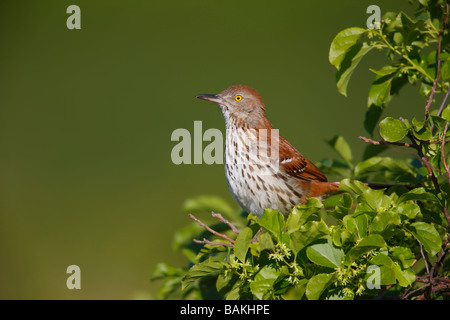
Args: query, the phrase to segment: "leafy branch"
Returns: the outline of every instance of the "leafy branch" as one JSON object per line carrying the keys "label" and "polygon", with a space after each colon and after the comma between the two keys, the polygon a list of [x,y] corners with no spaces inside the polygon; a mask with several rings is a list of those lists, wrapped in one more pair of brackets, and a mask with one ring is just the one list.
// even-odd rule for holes
{"label": "leafy branch", "polygon": [[[412,126],[405,118],[395,119],[388,117],[379,123],[380,129],[381,141],[360,136],[359,138],[369,144],[379,146],[396,146],[414,149],[417,155],[427,173],[427,178],[441,202],[440,206],[446,221],[447,238],[450,224],[450,216],[448,212],[448,190],[450,190],[450,174],[446,159],[445,147],[450,118],[449,106],[445,107],[448,96],[448,83],[440,82],[442,61],[445,56],[443,80],[448,80],[448,52],[443,50],[444,37],[449,33],[447,29],[449,10],[449,4],[445,0],[421,3],[418,13],[414,19],[409,18],[405,13],[387,13],[378,29],[368,30],[363,33],[356,29],[360,36],[352,38],[353,44],[349,46],[349,41],[345,42],[350,49],[356,46],[366,32],[368,39],[376,38],[370,43],[378,48],[387,48],[390,60],[394,62],[387,65],[378,71],[374,71],[377,75],[369,94],[369,108],[378,108],[384,110],[389,101],[392,93],[398,93],[399,87],[393,88],[392,84],[395,77],[407,78],[411,85],[420,80],[423,88],[431,88],[421,91],[423,95],[428,96],[425,111],[424,121],[412,120]],[[445,283],[437,284],[435,276],[436,262],[430,270],[419,240],[420,249],[428,277],[417,277],[417,281],[421,282],[426,279],[428,289],[435,297],[435,291],[448,288],[446,282],[448,278],[439,278]],[[439,110],[430,116],[430,110],[438,87],[446,93]],[[437,49],[433,51],[426,57],[420,54],[423,49],[431,43],[437,37]],[[333,42],[339,42],[346,38],[353,28],[340,32]],[[330,62],[336,66],[339,76],[341,64],[335,64],[333,46],[330,52]],[[437,261],[441,261],[448,254],[443,248]],[[431,12],[440,12],[440,19],[432,19]],[[401,297],[405,298],[409,297],[412,293],[425,291],[419,288]],[[374,112],[368,113],[368,117],[372,117],[371,122],[375,122],[379,119],[373,117]],[[338,83],[338,89],[347,86],[348,78],[345,83]],[[435,68],[430,68],[433,57],[436,57]],[[369,46],[366,41],[358,45],[362,47]],[[395,54],[400,57],[400,61],[394,61]],[[428,188],[428,181],[423,181],[422,185]],[[446,177],[446,186],[442,181],[441,177]],[[375,117],[379,117],[382,112],[375,112]],[[409,139],[410,143],[401,141],[405,138]],[[441,23],[440,27],[436,27],[436,21]],[[356,68],[351,63],[347,68]],[[436,76],[430,76],[432,71]]]}

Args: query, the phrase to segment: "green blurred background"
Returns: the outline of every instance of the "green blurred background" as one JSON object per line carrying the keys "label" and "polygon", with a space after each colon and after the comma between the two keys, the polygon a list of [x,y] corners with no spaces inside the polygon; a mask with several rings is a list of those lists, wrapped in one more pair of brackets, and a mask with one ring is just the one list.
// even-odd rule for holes
{"label": "green blurred background", "polygon": [[[203,120],[203,129],[216,128],[225,131],[223,118],[216,105],[195,99],[199,93],[217,93],[231,85],[243,83],[256,88],[265,99],[269,119],[292,144],[313,161],[337,157],[325,141],[337,134],[343,135],[352,146],[356,160],[360,159],[364,145],[356,136],[364,135],[363,122],[368,90],[373,77],[368,68],[381,66],[384,60],[383,54],[372,52],[356,71],[350,84],[348,98],[339,95],[335,86],[335,70],[328,62],[329,45],[338,31],[351,26],[365,26],[368,15],[365,8],[372,4],[380,5],[382,11],[414,10],[405,0],[242,1],[199,1],[104,0],[42,1],[1,0],[0,8],[0,299],[154,299],[160,282],[148,283],[155,264],[162,261],[181,267],[187,260],[172,249],[173,233],[191,222],[181,210],[184,199],[203,194],[217,194],[236,206],[228,192],[222,165],[175,165],[171,162],[172,132],[179,127],[193,132],[194,120]],[[425,103],[415,89],[406,88],[392,102],[388,112],[391,116],[420,113]],[[68,290],[66,268],[73,263],[81,267],[81,290]],[[81,30],[68,30],[66,9],[71,3],[81,7]]]}

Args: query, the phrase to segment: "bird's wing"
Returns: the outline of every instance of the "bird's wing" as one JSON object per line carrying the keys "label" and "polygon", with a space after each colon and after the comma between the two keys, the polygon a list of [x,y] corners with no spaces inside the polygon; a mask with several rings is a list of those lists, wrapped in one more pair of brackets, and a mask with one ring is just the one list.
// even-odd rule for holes
{"label": "bird's wing", "polygon": [[280,153],[279,162],[280,170],[294,177],[304,180],[310,181],[314,180],[318,181],[327,182],[326,176],[311,162],[296,150],[290,143],[280,136],[279,155]]}

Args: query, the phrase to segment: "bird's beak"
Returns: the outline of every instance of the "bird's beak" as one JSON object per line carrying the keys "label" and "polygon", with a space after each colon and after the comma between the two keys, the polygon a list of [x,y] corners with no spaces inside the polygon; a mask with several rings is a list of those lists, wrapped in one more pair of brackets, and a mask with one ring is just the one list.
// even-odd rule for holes
{"label": "bird's beak", "polygon": [[197,98],[213,102],[220,104],[223,104],[223,101],[218,95],[214,94],[201,94],[196,96]]}

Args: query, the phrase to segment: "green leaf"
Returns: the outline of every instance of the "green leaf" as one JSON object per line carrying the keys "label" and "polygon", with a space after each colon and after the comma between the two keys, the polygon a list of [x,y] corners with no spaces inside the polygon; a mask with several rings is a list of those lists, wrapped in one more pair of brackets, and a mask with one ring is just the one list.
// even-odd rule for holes
{"label": "green leaf", "polygon": [[[432,115],[430,117],[432,121],[432,122],[438,130],[439,132],[443,132],[445,126],[448,120],[444,119],[444,118]],[[447,118],[447,114],[446,112],[446,116]]]}
{"label": "green leaf", "polygon": [[340,195],[339,194],[339,199],[338,203],[334,208],[334,210],[329,210],[327,213],[337,218],[338,219],[343,219],[343,216],[344,217],[349,214],[349,213],[352,208],[353,203],[353,199],[348,193],[344,193]]}
{"label": "green leaf", "polygon": [[[372,284],[373,285],[392,285],[396,283],[395,270],[394,272],[393,266],[381,265],[375,263],[374,265],[378,265],[380,267],[378,268],[373,268],[370,273],[369,269],[368,271],[364,279],[365,279],[366,285]],[[381,256],[385,256],[382,253]]]}
{"label": "green leaf", "polygon": [[432,136],[431,129],[430,127],[424,127],[419,130],[414,130],[412,131],[415,137],[420,140],[424,141],[428,141],[430,140]]}
{"label": "green leaf", "polygon": [[342,244],[341,235],[343,231],[343,227],[333,227],[332,226],[330,235],[331,239],[336,246],[338,246],[342,247]]}
{"label": "green leaf", "polygon": [[394,265],[393,267],[395,274],[395,276],[400,286],[405,287],[407,287],[411,285],[415,282],[416,278],[414,271],[410,268],[403,270],[398,265]]}
{"label": "green leaf", "polygon": [[275,210],[269,209],[265,209],[261,218],[259,218],[251,214],[247,218],[254,221],[259,225],[272,234],[276,238],[278,242],[282,242],[282,232],[284,225],[284,216],[279,212]]}
{"label": "green leaf", "polygon": [[396,159],[389,157],[372,157],[357,164],[355,168],[355,175],[357,179],[363,180],[387,182],[397,181],[402,182],[409,182],[416,181],[416,176],[412,166],[403,159]]}
{"label": "green leaf", "polygon": [[295,206],[289,215],[286,222],[287,231],[290,232],[297,230],[310,219],[311,216],[317,212],[323,207],[323,203],[319,199],[315,198],[309,198],[305,204]]}
{"label": "green leaf", "polygon": [[224,263],[216,261],[210,260],[206,260],[206,261],[193,265],[188,271],[182,280],[182,289],[185,289],[187,286],[195,281],[208,276],[217,276],[223,269]]}
{"label": "green leaf", "polygon": [[381,253],[377,253],[370,261],[370,263],[375,265],[382,266],[392,267],[394,264],[394,263],[390,257],[385,254],[380,252]]}
{"label": "green leaf", "polygon": [[390,75],[398,71],[400,67],[391,65],[387,65],[378,70],[371,69],[369,70],[375,73],[375,74],[379,76],[383,76]]}
{"label": "green leaf", "polygon": [[438,170],[443,171],[445,171],[445,167],[444,167],[442,159],[442,155],[441,152],[435,152],[437,153],[430,157],[430,162],[432,166]]}
{"label": "green leaf", "polygon": [[351,180],[346,178],[341,181],[339,185],[339,190],[354,193],[359,195],[361,194],[366,190],[369,188],[361,182],[356,180]]}
{"label": "green leaf", "polygon": [[275,247],[271,236],[267,233],[263,232],[258,237],[258,244],[259,242],[258,248],[259,252],[262,252],[264,250],[274,250]]}
{"label": "green leaf", "polygon": [[380,107],[384,107],[389,100],[390,100],[391,92],[392,81],[395,74],[389,74],[387,75],[377,76],[370,87],[368,99],[368,106],[374,105]]}
{"label": "green leaf", "polygon": [[408,268],[414,263],[415,259],[415,257],[410,248],[404,247],[394,247],[389,249],[389,252],[393,259],[399,261],[404,269]]}
{"label": "green leaf", "polygon": [[420,129],[427,125],[427,121],[421,121],[417,120],[414,116],[412,120],[412,124],[415,128],[416,129]]}
{"label": "green leaf", "polygon": [[431,91],[432,85],[423,81],[422,80],[419,92],[423,97],[427,97],[430,93]]}
{"label": "green leaf", "polygon": [[394,40],[396,44],[402,44],[405,40],[404,36],[399,32],[395,32],[393,37],[393,41]]}
{"label": "green leaf", "polygon": [[342,287],[336,287],[338,288],[333,288],[329,289],[327,296],[327,300],[353,300],[355,295],[354,295],[353,291],[349,290],[344,290],[344,288]]}
{"label": "green leaf", "polygon": [[349,49],[355,45],[361,37],[366,31],[365,29],[356,27],[351,27],[353,28],[348,28],[339,32],[333,40],[330,47],[329,56],[329,62],[333,65],[339,70],[342,62]]}
{"label": "green leaf", "polygon": [[439,234],[433,225],[423,222],[418,221],[410,225],[410,230],[414,235],[417,239],[423,246],[426,251],[433,256],[439,252],[442,246],[442,242],[441,238]]}
{"label": "green leaf", "polygon": [[377,234],[372,234],[363,239],[358,243],[356,247],[378,247],[383,248],[381,247],[386,247],[386,244],[382,236]]}
{"label": "green leaf", "polygon": [[441,67],[441,76],[444,81],[450,78],[450,60],[448,60],[444,62]]}
{"label": "green leaf", "polygon": [[365,237],[367,233],[368,225],[368,220],[367,215],[363,214],[359,214],[361,215],[352,216],[354,215],[348,215],[343,218],[343,221],[345,228],[357,237],[357,239],[361,239]]}
{"label": "green leaf", "polygon": [[396,276],[393,265],[392,267],[384,266],[380,266],[380,285],[392,285],[396,283]]}
{"label": "green leaf", "polygon": [[335,136],[334,138],[329,141],[328,142],[328,143],[334,150],[338,152],[338,153],[345,161],[349,166],[351,169],[353,166],[353,162],[352,153],[350,147],[345,139],[341,136]]}
{"label": "green leaf", "polygon": [[397,211],[399,214],[404,216],[410,219],[414,219],[420,212],[420,208],[417,204],[410,202],[412,203],[408,203],[402,202],[404,203],[400,203],[397,207]]}
{"label": "green leaf", "polygon": [[380,134],[383,138],[385,140],[389,142],[395,142],[400,140],[404,138],[408,132],[409,128],[404,121],[388,117],[380,122]]}
{"label": "green leaf", "polygon": [[296,254],[305,247],[314,241],[328,235],[328,226],[322,221],[310,221],[305,224],[295,231],[290,234],[290,247],[294,252]]}
{"label": "green leaf", "polygon": [[222,295],[225,300],[235,300],[239,299],[240,295],[239,294],[240,288],[243,286],[244,282],[237,277],[231,278],[227,277],[226,278],[222,272],[217,278],[216,285],[216,290]]}
{"label": "green leaf", "polygon": [[420,200],[439,201],[439,200],[435,195],[431,193],[426,191],[423,187],[419,187],[421,188],[416,188],[406,193],[402,194],[398,200],[398,204],[403,202],[412,200],[415,201]]}
{"label": "green leaf", "polygon": [[341,247],[347,243],[347,242],[352,241],[354,237],[349,231],[342,227],[333,227],[331,230],[331,238],[334,244]]}
{"label": "green leaf", "polygon": [[253,230],[248,227],[244,228],[237,237],[234,244],[234,251],[236,258],[242,262],[245,262],[246,255],[253,236]]}
{"label": "green leaf", "polygon": [[281,272],[281,268],[273,268],[267,264],[256,274],[254,280],[250,284],[251,293],[259,299],[262,300],[267,292],[272,288],[276,280],[279,276]]}
{"label": "green leaf", "polygon": [[331,241],[327,241],[329,242],[323,243],[315,244],[308,247],[306,251],[307,256],[312,262],[322,266],[333,268],[337,268],[342,266],[342,261],[344,254],[342,250],[335,247]]}
{"label": "green leaf", "polygon": [[384,231],[388,225],[392,224],[396,225],[400,225],[401,221],[400,217],[398,213],[392,210],[380,210],[373,219],[370,225],[370,229],[371,231],[380,232]]}
{"label": "green leaf", "polygon": [[444,118],[448,123],[450,120],[450,105],[448,105],[442,112],[442,118]]}
{"label": "green leaf", "polygon": [[413,118],[412,122],[414,130],[412,132],[416,138],[423,141],[427,141],[431,139],[432,135],[431,129],[431,125],[430,121],[419,121],[415,119],[417,118]]}
{"label": "green leaf", "polygon": [[375,47],[371,46],[365,43],[361,44],[358,43],[351,48],[346,54],[344,59],[340,66],[339,70],[336,75],[337,85],[338,90],[342,95],[347,96],[347,89],[349,81],[353,72],[363,57]]}
{"label": "green leaf", "polygon": [[383,190],[376,190],[369,188],[367,188],[361,196],[365,201],[374,211],[378,211],[380,208],[384,208],[389,206],[391,202],[391,198],[389,196],[385,195]]}
{"label": "green leaf", "polygon": [[330,274],[329,274],[321,273],[323,274],[318,274],[312,277],[308,282],[306,286],[306,293],[305,291],[306,297],[310,300],[317,300],[319,299],[321,295],[329,285],[331,285],[334,279],[334,273]]}
{"label": "green leaf", "polygon": [[346,255],[346,257],[345,262],[348,264],[356,260],[360,255],[369,251],[375,248],[381,248],[386,247],[386,244],[382,236],[378,234],[372,234],[359,241]]}

